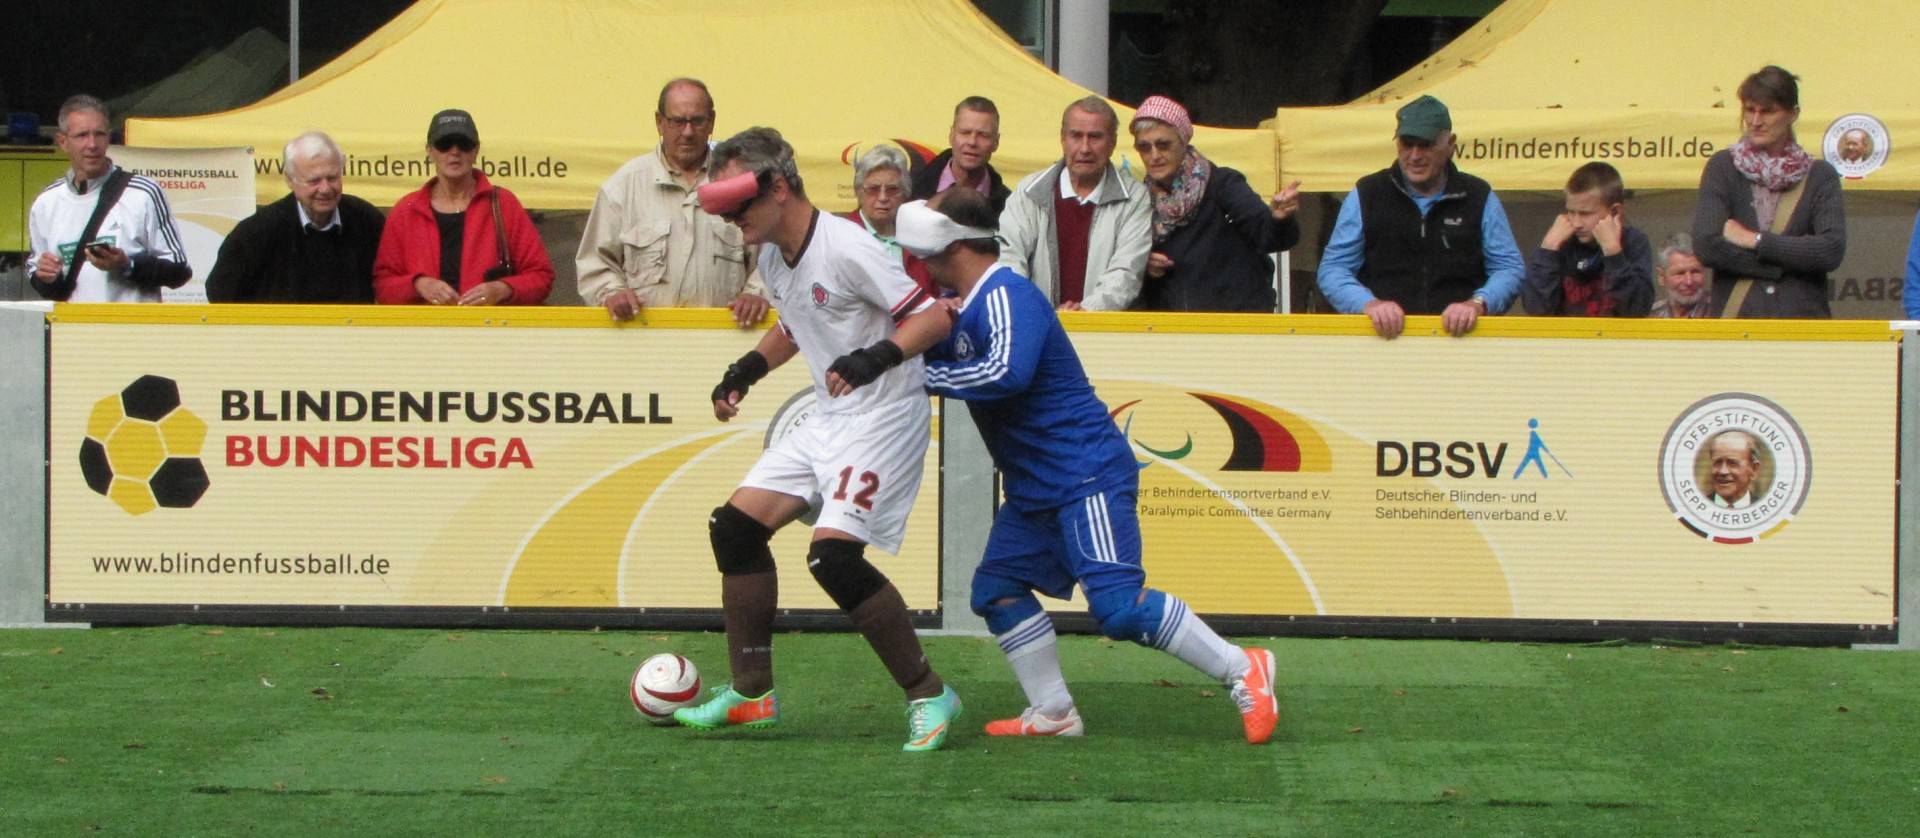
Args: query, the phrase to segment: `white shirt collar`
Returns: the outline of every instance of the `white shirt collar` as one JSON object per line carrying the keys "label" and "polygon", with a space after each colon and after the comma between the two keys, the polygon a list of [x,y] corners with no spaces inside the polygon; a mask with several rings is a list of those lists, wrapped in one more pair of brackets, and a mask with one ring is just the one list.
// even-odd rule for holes
{"label": "white shirt collar", "polygon": [[1093,204],[1099,191],[1097,186],[1086,198],[1080,198],[1074,189],[1070,172],[1063,163],[1059,183],[1059,197],[1063,199],[1072,199],[1083,205]]}
{"label": "white shirt collar", "polygon": [[[342,226],[341,212],[337,206],[327,226],[314,228],[318,231],[323,232]],[[296,207],[303,231],[313,225],[312,220],[305,208],[296,201]]]}

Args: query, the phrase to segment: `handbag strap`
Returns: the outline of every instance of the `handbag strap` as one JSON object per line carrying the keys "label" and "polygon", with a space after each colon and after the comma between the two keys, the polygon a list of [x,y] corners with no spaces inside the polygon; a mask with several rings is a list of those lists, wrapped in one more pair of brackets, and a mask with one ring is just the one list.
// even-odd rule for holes
{"label": "handbag strap", "polygon": [[496,233],[496,239],[501,264],[506,266],[508,275],[515,273],[509,253],[504,225],[500,207],[499,190],[496,186],[494,193],[490,198],[490,202]]}
{"label": "handbag strap", "polygon": [[[1779,235],[1783,233],[1804,192],[1804,188],[1809,178],[1802,178],[1782,194],[1767,233]],[[1729,297],[1720,314],[1723,319],[1736,319],[1755,281],[1749,277],[1737,280]]]}

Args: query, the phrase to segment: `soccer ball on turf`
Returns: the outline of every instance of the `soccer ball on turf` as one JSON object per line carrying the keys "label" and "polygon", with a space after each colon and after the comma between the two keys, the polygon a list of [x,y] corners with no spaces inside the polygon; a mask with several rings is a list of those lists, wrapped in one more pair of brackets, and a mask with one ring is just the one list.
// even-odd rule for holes
{"label": "soccer ball on turf", "polygon": [[658,725],[673,725],[672,713],[677,709],[694,703],[701,690],[701,680],[695,665],[685,657],[674,653],[659,653],[645,660],[635,672],[631,680],[630,697],[637,711],[650,723]]}

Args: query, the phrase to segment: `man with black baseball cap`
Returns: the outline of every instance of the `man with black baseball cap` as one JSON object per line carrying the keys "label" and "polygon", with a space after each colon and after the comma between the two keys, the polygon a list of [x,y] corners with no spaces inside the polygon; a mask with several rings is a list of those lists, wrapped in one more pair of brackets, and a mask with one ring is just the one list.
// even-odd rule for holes
{"label": "man with black baseball cap", "polygon": [[1425,94],[1398,109],[1395,136],[1398,157],[1392,166],[1360,179],[1344,201],[1316,275],[1321,292],[1339,312],[1368,314],[1378,334],[1389,340],[1403,331],[1405,314],[1439,314],[1448,333],[1459,337],[1472,330],[1480,316],[1505,312],[1517,295],[1525,268],[1500,201],[1485,181],[1459,171],[1451,160],[1456,145],[1449,112],[1440,100]]}

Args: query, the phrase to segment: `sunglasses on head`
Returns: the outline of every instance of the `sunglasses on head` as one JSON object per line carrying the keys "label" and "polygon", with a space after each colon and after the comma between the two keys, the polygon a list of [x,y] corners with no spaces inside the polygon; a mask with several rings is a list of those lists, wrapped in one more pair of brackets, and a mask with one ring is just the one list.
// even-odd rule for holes
{"label": "sunglasses on head", "polygon": [[461,152],[470,152],[477,148],[477,143],[468,137],[457,135],[444,137],[433,143],[433,147],[440,152],[446,152],[457,147]]}
{"label": "sunglasses on head", "polygon": [[773,181],[773,171],[769,169],[763,169],[755,172],[755,179],[757,188],[754,196],[743,202],[733,211],[719,214],[721,218],[726,222],[737,225],[746,212],[761,198],[765,196],[769,191]]}

